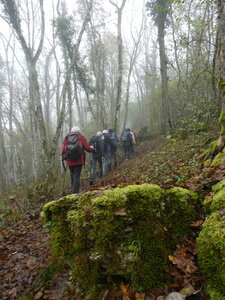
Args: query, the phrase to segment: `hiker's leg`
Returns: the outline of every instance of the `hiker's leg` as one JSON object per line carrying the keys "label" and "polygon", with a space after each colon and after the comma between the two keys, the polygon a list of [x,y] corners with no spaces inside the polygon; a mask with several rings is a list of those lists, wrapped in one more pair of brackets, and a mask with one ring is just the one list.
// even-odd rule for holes
{"label": "hiker's leg", "polygon": [[94,181],[95,170],[96,168],[96,162],[97,162],[96,158],[92,155],[91,164],[90,179],[90,185],[92,181],[92,185]]}
{"label": "hiker's leg", "polygon": [[124,155],[124,159],[126,159],[126,146],[124,144],[123,149]]}
{"label": "hiker's leg", "polygon": [[103,177],[103,169],[102,158],[100,157],[98,158],[99,168],[99,176],[100,178]]}
{"label": "hiker's leg", "polygon": [[114,155],[114,165],[116,168],[117,164],[117,154],[115,150]]}
{"label": "hiker's leg", "polygon": [[109,158],[109,154],[108,153],[105,155],[105,159],[103,163],[103,176],[104,176],[108,173],[109,169],[109,162],[110,162]]}
{"label": "hiker's leg", "polygon": [[73,166],[74,168],[73,174],[73,178],[72,193],[77,193],[79,192],[80,184],[80,176],[82,168],[82,165],[77,165]]}
{"label": "hiker's leg", "polygon": [[103,176],[105,176],[107,171],[107,163],[106,158],[105,156],[102,166],[103,172]]}
{"label": "hiker's leg", "polygon": [[127,147],[127,158],[130,159],[131,153],[131,147]]}
{"label": "hiker's leg", "polygon": [[125,146],[125,159],[129,159],[129,147]]}
{"label": "hiker's leg", "polygon": [[73,176],[74,170],[74,166],[70,166],[69,168],[70,172],[71,186],[72,188],[73,184]]}
{"label": "hiker's leg", "polygon": [[134,145],[132,144],[131,146],[130,153],[133,154],[134,152]]}
{"label": "hiker's leg", "polygon": [[110,172],[112,169],[112,155],[110,152],[108,155],[108,171]]}

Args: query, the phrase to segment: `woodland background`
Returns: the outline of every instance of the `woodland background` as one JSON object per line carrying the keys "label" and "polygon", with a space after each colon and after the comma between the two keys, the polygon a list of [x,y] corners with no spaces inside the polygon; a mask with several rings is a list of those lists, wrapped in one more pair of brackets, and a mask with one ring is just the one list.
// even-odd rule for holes
{"label": "woodland background", "polygon": [[[168,137],[183,136],[207,129],[208,124],[217,122],[223,103],[225,82],[224,77],[224,44],[225,18],[223,1],[201,0],[153,0],[149,1],[115,0],[78,0],[71,6],[68,1],[61,0],[49,2],[41,0],[0,0],[1,25],[0,36],[1,40],[0,65],[0,186],[1,193],[17,185],[25,185],[33,181],[48,179],[63,171],[60,160],[60,149],[63,138],[73,125],[79,125],[88,139],[97,131],[112,127],[119,135],[126,126],[150,136],[163,134]],[[223,148],[223,132],[221,132],[220,141]]]}

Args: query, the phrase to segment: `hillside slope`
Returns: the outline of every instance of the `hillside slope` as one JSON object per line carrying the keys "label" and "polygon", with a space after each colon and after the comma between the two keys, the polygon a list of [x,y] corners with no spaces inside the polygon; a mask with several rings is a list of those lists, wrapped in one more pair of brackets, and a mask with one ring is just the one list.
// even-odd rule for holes
{"label": "hillside slope", "polygon": [[[216,138],[216,132],[211,132],[192,136],[184,140],[159,138],[141,143],[136,148],[131,160],[124,162],[122,153],[119,149],[119,165],[107,177],[97,180],[96,185],[90,188],[88,178],[82,179],[81,192],[96,189],[111,189],[117,186],[124,186],[132,184],[153,183],[157,184],[164,188],[175,186],[181,186],[196,191],[205,195],[211,191],[211,186],[225,177],[224,171],[225,165],[221,165],[217,167],[206,167],[199,159],[200,155],[208,146],[209,142]],[[75,292],[73,284],[69,279],[67,272],[57,273],[52,277],[48,267],[50,259],[49,234],[43,227],[38,213],[34,215],[32,207],[28,207],[26,212],[13,224],[7,226],[1,230],[0,263],[0,275],[2,279],[0,286],[2,299],[82,299],[82,293],[79,297]],[[173,284],[162,292],[166,294],[174,290],[180,291],[184,286],[191,285],[196,293],[186,299],[207,299],[203,287],[204,283],[199,272],[196,260],[195,238],[204,219],[201,207],[199,207],[197,223],[193,224],[193,235],[182,242],[177,249],[176,253],[171,258],[171,275],[173,279]],[[120,299],[127,292],[127,299],[137,299],[133,292],[118,287],[117,294],[105,297],[105,299]],[[156,299],[161,291],[149,291],[147,299]],[[43,203],[39,203],[35,210],[41,210]],[[88,173],[88,167],[84,173]]]}

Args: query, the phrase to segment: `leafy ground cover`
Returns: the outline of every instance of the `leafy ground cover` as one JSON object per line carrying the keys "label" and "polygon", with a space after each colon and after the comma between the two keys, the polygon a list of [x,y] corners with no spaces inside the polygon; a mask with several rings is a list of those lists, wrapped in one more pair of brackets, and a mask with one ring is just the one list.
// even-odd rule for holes
{"label": "leafy ground cover", "polygon": [[[179,186],[196,191],[205,195],[210,194],[212,185],[225,178],[225,164],[215,167],[205,166],[203,161],[199,159],[201,155],[208,146],[211,141],[217,137],[216,131],[211,131],[186,138],[182,140],[174,137],[158,138],[143,142],[137,146],[131,160],[124,162],[122,152],[118,151],[119,164],[107,177],[97,180],[95,186],[89,187],[89,181],[87,177],[82,179],[81,192],[94,189],[111,189],[117,186],[124,186],[132,184],[153,183],[157,184],[164,188]],[[39,215],[43,202],[33,208],[31,204],[14,223],[4,225],[1,230],[0,261],[0,278],[1,299],[82,299],[82,292],[76,293],[77,287],[70,279],[70,274],[65,270],[52,276],[52,272],[49,268],[50,257],[49,234],[42,225]],[[195,243],[195,239],[204,221],[204,215],[199,205],[198,209],[198,220],[192,224],[192,234],[184,239],[177,247],[176,251],[168,258],[171,263],[170,268],[170,274],[172,278],[172,285],[163,290],[151,290],[144,294],[139,293],[127,285],[115,286],[105,292],[102,299],[108,300],[113,299],[121,299],[125,300],[138,299],[153,300],[172,291],[182,291],[188,295],[185,299],[208,299],[204,291],[204,281],[199,271],[197,260],[197,251]],[[67,192],[69,192],[69,184],[67,181],[66,186]],[[84,174],[88,175],[88,166]],[[35,209],[36,213],[31,213]]]}

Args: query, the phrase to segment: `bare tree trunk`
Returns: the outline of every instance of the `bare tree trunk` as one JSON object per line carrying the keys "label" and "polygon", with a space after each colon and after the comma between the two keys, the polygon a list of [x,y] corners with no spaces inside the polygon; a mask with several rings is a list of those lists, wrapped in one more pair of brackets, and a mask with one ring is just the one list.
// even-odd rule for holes
{"label": "bare tree trunk", "polygon": [[143,23],[142,24],[141,29],[138,36],[137,41],[136,42],[133,36],[134,46],[134,47],[130,57],[130,62],[128,74],[126,91],[125,108],[125,113],[124,120],[123,124],[122,131],[124,131],[126,126],[128,114],[128,107],[130,95],[130,88],[131,76],[136,59],[137,59],[139,47],[141,36],[142,35]]}
{"label": "bare tree trunk", "polygon": [[[43,5],[43,0],[39,0],[40,15],[41,19],[40,32],[40,37],[38,46],[36,51],[34,51],[34,36],[28,37],[28,41],[27,43],[25,37],[21,28],[21,19],[18,8],[16,2],[12,0],[10,1],[1,0],[2,5],[3,3],[5,15],[9,18],[9,23],[12,27],[18,40],[20,43],[23,50],[25,56],[28,69],[29,88],[29,92],[30,100],[32,103],[32,108],[34,108],[34,112],[35,123],[37,127],[35,133],[34,137],[38,146],[39,151],[38,168],[38,176],[41,177],[45,171],[44,153],[47,153],[48,145],[47,140],[46,131],[42,109],[38,79],[36,68],[36,64],[42,50],[44,38],[45,25]],[[28,23],[29,21],[29,11],[27,11],[28,17]],[[28,30],[30,30],[29,23],[28,24]],[[34,10],[33,6],[31,5],[33,10]],[[34,11],[31,12],[34,14]]]}
{"label": "bare tree trunk", "polygon": [[122,51],[123,53],[122,35],[121,28],[122,16],[122,12],[126,2],[126,0],[123,0],[121,5],[120,7],[115,3],[111,0],[109,0],[111,4],[115,6],[117,9],[118,18],[117,23],[117,29],[118,49],[118,73],[117,82],[116,89],[117,87],[116,101],[114,117],[114,131],[117,132],[118,128],[118,122],[119,114],[121,106],[122,85],[123,67],[123,56]]}
{"label": "bare tree trunk", "polygon": [[4,133],[3,126],[2,106],[2,98],[0,98],[0,191],[4,191],[6,189],[7,179],[7,172],[6,174],[7,166],[7,159],[5,145]]}
{"label": "bare tree trunk", "polygon": [[158,25],[158,35],[159,47],[160,65],[160,69],[162,84],[162,114],[163,118],[162,123],[162,129],[164,134],[166,134],[171,133],[171,129],[172,129],[170,114],[169,101],[168,84],[167,65],[167,59],[165,51],[165,45],[164,38],[165,34],[164,29],[164,23]]}
{"label": "bare tree trunk", "polygon": [[[15,163],[14,165],[15,157],[14,149],[13,132],[13,112],[14,114],[13,105],[14,91],[13,80],[13,76],[15,71],[14,68],[14,58],[15,58],[13,54],[11,65],[10,66],[9,56],[9,52],[10,42],[12,37],[12,33],[9,39],[6,39],[2,34],[1,36],[2,44],[4,48],[5,52],[5,58],[6,56],[5,62],[7,78],[8,82],[9,104],[9,141],[8,162],[8,166],[7,171],[5,175],[7,179],[6,182],[10,181],[12,184],[16,182],[15,171]],[[12,49],[14,55],[15,52],[15,40],[13,40],[13,44]],[[2,136],[3,140],[4,142],[4,136]]]}
{"label": "bare tree trunk", "polygon": [[217,142],[218,150],[219,151],[220,151],[224,148],[225,144],[225,7],[224,0],[218,0],[217,2],[218,18],[218,49],[219,71],[219,95],[220,101],[222,105],[220,117],[219,121],[221,126],[221,130],[220,135]]}
{"label": "bare tree trunk", "polygon": [[66,98],[67,90],[76,62],[79,48],[82,38],[84,32],[87,24],[90,18],[90,14],[92,9],[93,0],[91,0],[89,3],[88,9],[85,17],[75,45],[72,52],[73,53],[71,62],[70,63],[70,67],[68,71],[67,72],[65,80],[63,86],[60,98],[61,106],[59,117],[57,121],[57,126],[55,134],[53,140],[52,146],[48,154],[49,161],[55,160],[55,156],[57,147],[58,140],[60,135],[65,116],[66,104]]}

